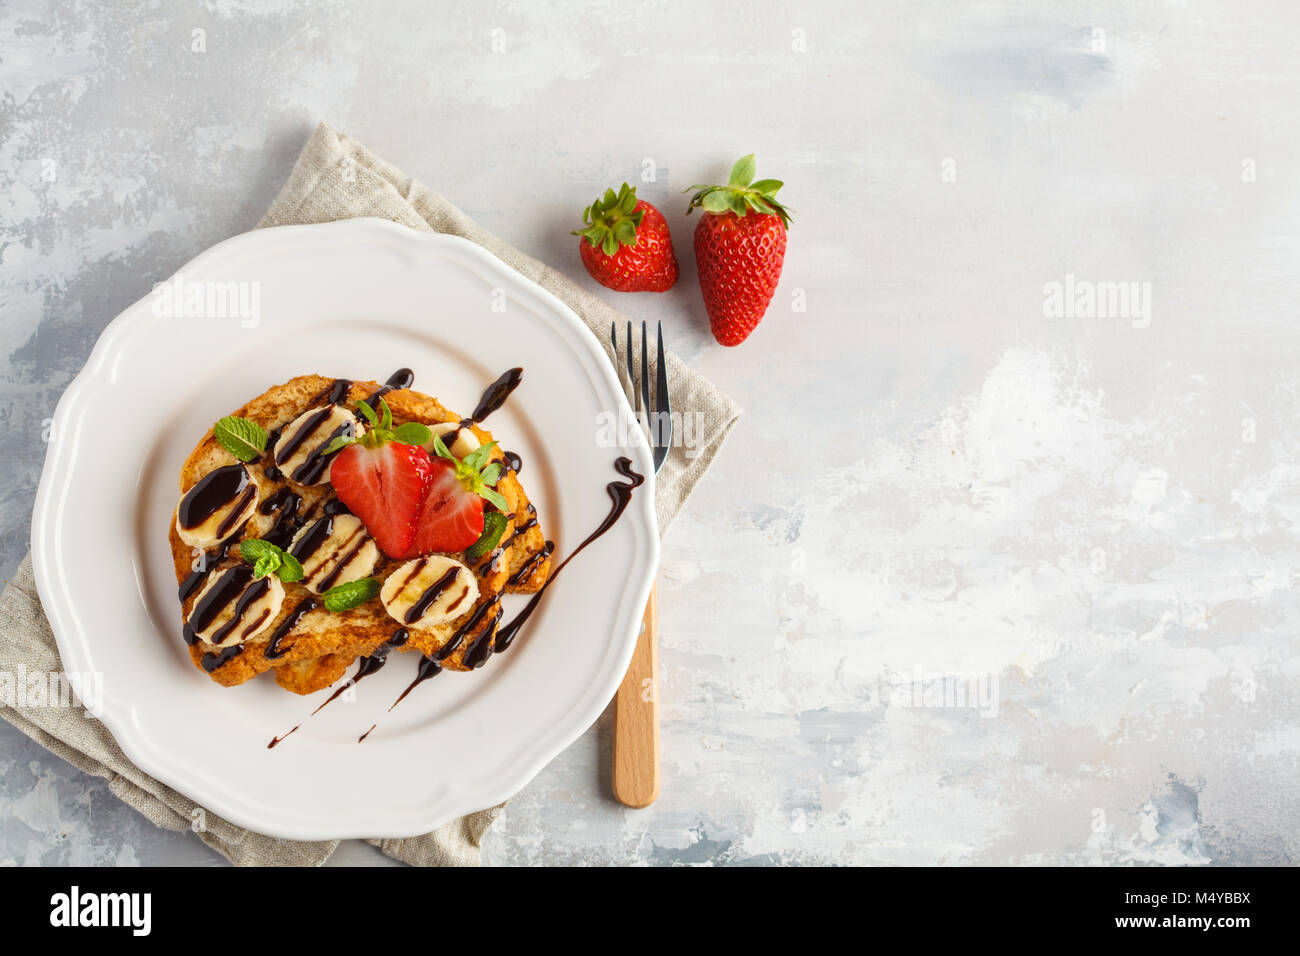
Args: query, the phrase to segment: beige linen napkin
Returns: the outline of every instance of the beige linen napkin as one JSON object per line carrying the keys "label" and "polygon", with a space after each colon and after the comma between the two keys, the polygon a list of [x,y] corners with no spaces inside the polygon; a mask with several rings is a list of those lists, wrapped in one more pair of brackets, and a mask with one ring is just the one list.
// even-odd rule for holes
{"label": "beige linen napkin", "polygon": [[[597,335],[608,352],[607,335],[611,321],[625,321],[617,311],[561,274],[480,228],[453,205],[326,124],[320,125],[300,156],[289,179],[258,227],[313,223],[368,216],[385,218],[424,232],[445,232],[474,241],[569,305]],[[11,707],[0,701],[0,715],[41,745],[86,772],[108,779],[110,790],[157,825],[170,829],[195,829],[204,842],[238,865],[320,865],[333,853],[338,841],[298,842],[268,837],[230,824],[140,771],[127,759],[103,725],[71,707]],[[683,446],[675,445],[658,476],[656,503],[661,534],[675,516],[739,417],[739,408],[711,384],[668,355],[668,377],[673,409],[701,416],[689,458]],[[58,649],[39,601],[28,556],[0,599],[0,672],[60,672]],[[482,836],[500,808],[475,812],[418,838],[370,840],[390,857],[417,865],[478,865]]]}

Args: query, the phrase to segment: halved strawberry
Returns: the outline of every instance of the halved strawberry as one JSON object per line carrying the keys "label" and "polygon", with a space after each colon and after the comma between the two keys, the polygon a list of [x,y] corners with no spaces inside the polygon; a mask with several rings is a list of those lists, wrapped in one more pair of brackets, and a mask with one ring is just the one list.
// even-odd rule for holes
{"label": "halved strawberry", "polygon": [[380,403],[382,418],[361,401],[359,408],[372,425],[359,439],[339,439],[332,448],[340,447],[331,464],[330,480],[339,498],[362,522],[382,552],[392,558],[401,558],[411,545],[417,521],[435,475],[433,461],[418,439],[429,434],[427,427],[412,422],[392,429],[391,413],[381,398]]}
{"label": "halved strawberry", "polygon": [[482,534],[484,525],[484,502],[489,502],[503,512],[509,507],[504,498],[489,486],[497,481],[501,473],[500,463],[490,461],[491,450],[497,446],[495,442],[480,446],[463,459],[456,459],[447,449],[439,437],[435,435],[434,444],[438,457],[432,459],[433,478],[417,520],[410,545],[403,557],[412,558],[431,553],[453,553],[462,551],[474,544]]}

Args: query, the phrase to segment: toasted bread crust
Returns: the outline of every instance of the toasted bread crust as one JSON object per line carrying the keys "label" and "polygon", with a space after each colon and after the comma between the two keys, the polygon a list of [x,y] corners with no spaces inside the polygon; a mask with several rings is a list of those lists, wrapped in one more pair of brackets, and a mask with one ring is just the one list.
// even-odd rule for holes
{"label": "toasted bread crust", "polygon": [[[231,687],[273,669],[279,685],[298,694],[310,694],[339,680],[356,657],[371,654],[390,640],[401,625],[387,614],[381,602],[374,601],[335,615],[318,606],[306,611],[278,643],[277,654],[268,658],[269,640],[302,603],[316,598],[298,583],[286,583],[284,604],[272,624],[208,674],[217,683]],[[458,619],[434,628],[410,629],[408,642],[399,649],[433,655],[443,651],[460,633],[456,648],[448,653],[442,665],[453,670],[467,669],[463,658],[479,636],[493,642],[498,615],[494,606],[503,592],[536,592],[545,582],[552,566],[544,535],[534,509],[499,447],[492,457],[502,463],[503,474],[496,487],[508,502],[510,518],[499,549],[473,562],[454,554],[477,572],[480,596]],[[273,387],[231,414],[252,420],[271,432],[308,410],[326,404],[336,379],[308,374]],[[266,474],[269,457],[247,464],[259,484],[259,509],[236,537],[227,557],[212,566],[220,569],[240,562],[238,540],[266,535],[279,519],[275,513],[263,515],[261,508],[270,496],[286,486],[302,498],[299,517],[317,516],[335,493],[329,483],[306,488]],[[404,388],[384,394],[395,424],[412,421],[430,424],[463,420],[429,395]],[[178,483],[182,494],[211,469],[235,462],[209,429],[184,463]],[[189,576],[198,556],[182,541],[172,520],[169,536],[178,584]],[[379,382],[352,382],[342,403],[353,407],[380,389]],[[188,648],[196,667],[206,671],[204,656],[219,650],[200,640]],[[373,575],[381,581],[402,562],[382,557]],[[467,426],[483,445],[494,440],[489,432],[477,425]],[[182,602],[182,624],[189,615],[194,596]],[[472,621],[478,626],[464,633],[464,626]]]}

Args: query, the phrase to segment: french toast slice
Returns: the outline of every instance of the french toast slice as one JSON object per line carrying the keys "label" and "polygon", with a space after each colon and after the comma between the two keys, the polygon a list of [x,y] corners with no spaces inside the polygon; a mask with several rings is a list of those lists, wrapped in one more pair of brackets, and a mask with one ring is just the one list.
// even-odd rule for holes
{"label": "french toast slice", "polygon": [[[531,503],[500,447],[492,450],[492,459],[501,463],[502,473],[495,486],[508,505],[506,528],[496,548],[476,560],[453,554],[476,574],[479,594],[460,616],[439,626],[405,629],[377,599],[335,614],[323,608],[320,597],[298,582],[284,582],[284,599],[272,622],[240,645],[222,648],[196,637],[188,648],[193,662],[219,684],[234,686],[270,670],[284,689],[307,695],[338,681],[356,658],[373,654],[391,643],[399,630],[408,630],[409,638],[399,648],[438,657],[448,669],[465,670],[487,658],[499,619],[499,596],[507,592],[534,592],[542,587],[551,569],[550,549]],[[285,478],[268,454],[245,465],[258,485],[257,506],[245,525],[221,548],[198,552],[183,541],[173,520],[169,534],[177,579],[182,588],[182,617],[188,621],[202,586],[184,586],[242,564],[239,541],[270,536],[285,541],[324,514],[344,512],[328,482],[304,487]],[[333,403],[352,407],[381,393],[396,425],[408,422],[461,424],[483,445],[493,440],[489,431],[454,414],[434,398],[408,388],[386,390],[374,381],[353,382],[309,374],[272,387],[233,414],[256,423],[273,434],[307,411]],[[236,462],[210,429],[187,459],[180,473],[180,488],[183,493],[214,469]],[[381,581],[403,563],[380,554],[371,576]]]}

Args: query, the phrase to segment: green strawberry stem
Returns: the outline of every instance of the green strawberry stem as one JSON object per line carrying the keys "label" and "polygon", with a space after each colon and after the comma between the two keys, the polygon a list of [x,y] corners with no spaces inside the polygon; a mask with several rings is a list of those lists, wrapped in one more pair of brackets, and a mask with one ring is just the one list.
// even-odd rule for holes
{"label": "green strawberry stem", "polygon": [[598,248],[607,256],[612,256],[617,252],[620,245],[633,246],[637,243],[637,230],[644,217],[644,210],[635,212],[637,204],[636,189],[624,182],[616,195],[610,188],[583,212],[584,230],[572,230],[571,234],[584,237],[593,247]]}
{"label": "green strawberry stem", "polygon": [[721,214],[729,211],[743,218],[751,211],[761,214],[778,216],[784,226],[788,228],[791,220],[790,210],[775,199],[776,193],[784,186],[782,181],[772,179],[754,180],[756,165],[754,154],[749,154],[736,162],[731,171],[727,185],[692,185],[683,192],[697,191],[691,199],[687,211],[688,215],[697,206],[708,212]]}
{"label": "green strawberry stem", "polygon": [[368,430],[359,438],[341,436],[335,439],[326,449],[325,454],[333,454],[349,444],[358,443],[367,448],[377,448],[388,442],[411,445],[423,445],[430,440],[431,431],[427,426],[417,422],[408,422],[393,428],[392,423],[392,414],[386,402],[381,397],[378,402],[380,410],[378,414],[364,401],[358,401],[358,409],[369,424]]}
{"label": "green strawberry stem", "polygon": [[490,460],[492,450],[498,446],[496,441],[480,446],[461,459],[457,459],[448,449],[440,436],[435,434],[433,438],[434,448],[437,455],[453,463],[457,480],[468,493],[478,495],[503,512],[509,510],[509,504],[502,495],[491,487],[501,476],[501,464]]}

